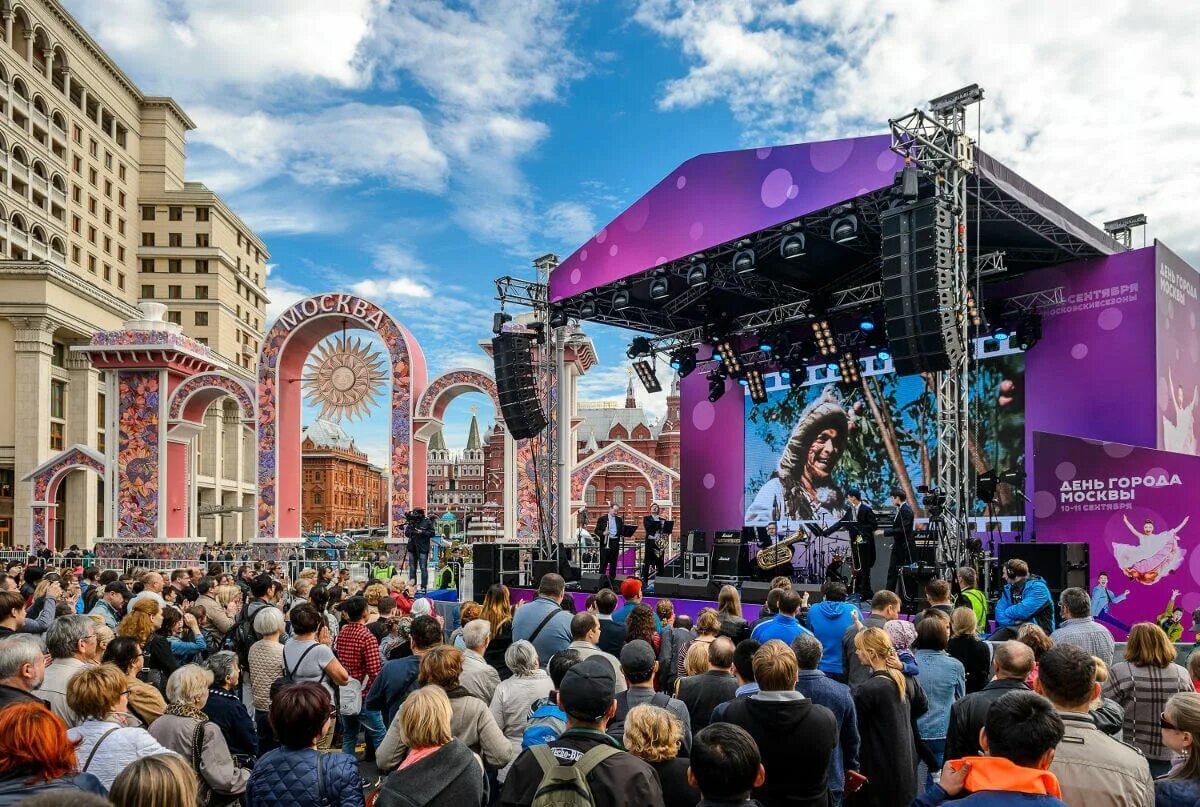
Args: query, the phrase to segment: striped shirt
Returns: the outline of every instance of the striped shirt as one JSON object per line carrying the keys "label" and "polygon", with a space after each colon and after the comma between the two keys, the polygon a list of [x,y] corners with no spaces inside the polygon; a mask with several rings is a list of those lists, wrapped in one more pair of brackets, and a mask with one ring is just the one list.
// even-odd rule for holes
{"label": "striped shirt", "polygon": [[1100,658],[1107,666],[1111,666],[1114,652],[1114,640],[1107,628],[1090,617],[1067,619],[1050,635],[1055,644],[1066,644],[1076,646],[1093,656]]}
{"label": "striped shirt", "polygon": [[1167,700],[1174,694],[1195,691],[1186,669],[1172,662],[1164,668],[1134,665],[1124,660],[1111,666],[1109,679],[1103,684],[1102,693],[1104,697],[1111,698],[1125,709],[1124,738],[1150,759],[1168,762],[1173,753],[1163,745],[1160,718]]}

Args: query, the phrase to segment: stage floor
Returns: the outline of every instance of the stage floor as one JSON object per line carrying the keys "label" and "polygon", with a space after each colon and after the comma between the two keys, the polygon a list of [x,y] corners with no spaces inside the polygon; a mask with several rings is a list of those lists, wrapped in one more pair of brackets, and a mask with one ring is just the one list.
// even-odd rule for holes
{"label": "stage floor", "polygon": [[[676,597],[663,598],[672,601],[676,615],[685,614],[691,617],[694,623],[700,611],[705,607],[717,608],[717,603],[711,600],[687,599]],[[529,588],[510,588],[510,596],[513,602],[523,602],[533,600],[536,596],[536,590]],[[742,603],[743,616],[748,622],[752,622],[759,618],[761,608],[760,604]],[[566,593],[574,599],[577,611],[585,611],[586,601],[590,592],[569,591]],[[656,608],[659,598],[650,594],[643,597],[643,602],[652,608]]]}

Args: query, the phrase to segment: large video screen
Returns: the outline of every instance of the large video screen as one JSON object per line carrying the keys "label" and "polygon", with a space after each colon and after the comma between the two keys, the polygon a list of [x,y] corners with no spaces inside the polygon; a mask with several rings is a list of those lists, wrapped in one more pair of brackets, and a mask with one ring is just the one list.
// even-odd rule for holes
{"label": "large video screen", "polygon": [[[921,517],[921,496],[916,490],[932,480],[936,461],[936,392],[933,375],[900,376],[890,373],[863,377],[858,385],[822,384],[791,388],[777,380],[765,404],[755,405],[745,397],[745,504],[747,525],[762,526],[773,523],[793,529],[798,521],[815,521],[827,526],[838,520],[846,509],[846,491],[856,489],[873,508],[890,507],[889,491],[903,489]],[[1016,353],[981,359],[971,377],[970,401],[972,432],[969,439],[973,466],[976,471],[1024,469],[1025,419],[1024,354]],[[996,502],[989,508],[976,500],[974,515],[992,517],[1021,515],[1024,506],[1008,485],[1001,485]]]}

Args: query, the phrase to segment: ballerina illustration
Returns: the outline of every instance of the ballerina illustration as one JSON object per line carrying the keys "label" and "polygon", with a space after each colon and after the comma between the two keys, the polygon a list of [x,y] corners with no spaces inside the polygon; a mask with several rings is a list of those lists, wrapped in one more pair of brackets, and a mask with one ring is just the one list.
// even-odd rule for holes
{"label": "ballerina illustration", "polygon": [[1190,520],[1188,515],[1173,529],[1155,533],[1153,522],[1148,519],[1140,531],[1128,520],[1127,516],[1123,516],[1124,523],[1134,537],[1140,542],[1136,545],[1113,543],[1114,556],[1122,571],[1130,578],[1146,585],[1150,585],[1177,569],[1182,563],[1186,551],[1179,546],[1178,534]]}

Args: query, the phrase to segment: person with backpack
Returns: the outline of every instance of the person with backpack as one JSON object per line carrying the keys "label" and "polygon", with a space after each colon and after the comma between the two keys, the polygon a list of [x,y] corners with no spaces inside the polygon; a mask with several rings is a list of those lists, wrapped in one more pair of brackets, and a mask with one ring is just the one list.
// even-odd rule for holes
{"label": "person with backpack", "polygon": [[603,658],[592,656],[574,665],[567,671],[557,692],[558,703],[567,715],[566,729],[560,737],[547,744],[534,746],[523,752],[510,769],[500,800],[501,807],[549,807],[553,805],[586,807],[601,804],[611,807],[663,807],[663,795],[657,775],[647,763],[622,750],[620,744],[603,732],[616,710],[615,692],[616,684],[611,665]]}
{"label": "person with backpack", "polygon": [[683,701],[663,693],[656,692],[653,684],[658,665],[653,648],[643,640],[638,639],[629,642],[621,650],[620,663],[628,688],[616,696],[616,712],[605,731],[618,742],[623,742],[625,718],[633,707],[645,703],[665,709],[681,723],[681,747],[678,755],[686,757],[690,751],[692,736],[689,712]]}
{"label": "person with backpack", "polygon": [[254,618],[261,609],[267,607],[275,607],[278,588],[273,578],[264,573],[251,578],[248,583],[250,597],[231,629],[226,635],[226,648],[236,652],[243,669],[249,668],[249,649],[262,638],[254,629]]}
{"label": "person with backpack", "polygon": [[520,750],[527,749],[535,745],[544,744],[556,739],[566,730],[566,715],[557,702],[557,692],[567,671],[583,659],[577,651],[568,649],[555,654],[551,659],[548,671],[554,688],[547,697],[533,702],[528,713],[527,724],[521,739],[521,749],[514,749],[514,753],[520,754]]}
{"label": "person with backpack", "polygon": [[[292,609],[290,617],[294,635],[284,646],[282,661],[283,675],[272,689],[291,684],[310,682],[325,685],[333,701],[337,694],[335,688],[347,684],[350,677],[344,666],[337,660],[332,649],[332,640],[321,616],[312,606],[305,604]],[[328,748],[332,735],[332,726],[328,735],[323,738],[319,747],[324,750]],[[275,690],[270,697],[275,698]]]}
{"label": "person with backpack", "polygon": [[405,697],[416,686],[421,658],[430,650],[443,642],[442,626],[432,616],[424,615],[413,619],[409,627],[409,643],[412,649],[411,655],[393,659],[384,663],[365,697],[364,708],[382,712],[385,726],[391,725]]}

